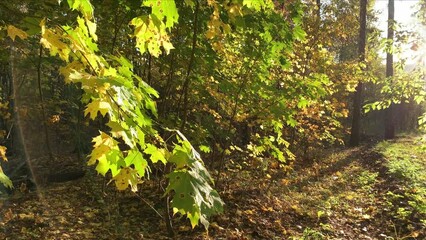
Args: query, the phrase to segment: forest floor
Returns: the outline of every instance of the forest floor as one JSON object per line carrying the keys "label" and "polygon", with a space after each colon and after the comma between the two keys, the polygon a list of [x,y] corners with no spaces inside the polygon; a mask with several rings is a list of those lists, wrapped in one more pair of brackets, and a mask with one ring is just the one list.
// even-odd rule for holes
{"label": "forest floor", "polygon": [[[324,156],[308,163],[296,163],[293,170],[282,174],[280,169],[261,170],[260,168],[253,169],[237,164],[230,165],[224,175],[220,185],[220,193],[226,204],[225,213],[212,218],[210,228],[208,233],[200,227],[192,229],[184,217],[174,219],[175,239],[426,239],[426,153],[418,141],[418,137],[405,136],[393,141],[367,144],[356,148],[343,148],[331,150]],[[17,186],[13,194],[0,196],[0,239],[168,239],[165,225],[161,215],[164,211],[163,202],[157,202],[161,197],[157,181],[146,182],[138,195],[129,192],[116,193],[111,185],[106,185],[102,177],[96,175],[93,169],[88,168],[84,177],[71,181],[60,183],[47,183],[35,189],[28,189],[25,185]]]}

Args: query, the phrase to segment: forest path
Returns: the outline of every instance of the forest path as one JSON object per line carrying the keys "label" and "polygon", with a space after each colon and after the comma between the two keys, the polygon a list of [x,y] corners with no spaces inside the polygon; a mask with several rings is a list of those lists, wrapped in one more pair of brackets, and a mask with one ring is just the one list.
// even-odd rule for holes
{"label": "forest path", "polygon": [[[208,235],[201,227],[191,229],[187,220],[175,218],[174,222],[177,233],[177,239],[402,239],[426,239],[425,221],[426,189],[423,175],[426,177],[426,154],[414,137],[408,136],[394,141],[376,144],[369,144],[356,148],[342,148],[332,150],[325,156],[308,164],[295,165],[295,169],[283,175],[278,168],[265,171],[258,169],[240,169],[237,163],[234,169],[228,169],[224,177],[221,195],[226,204],[225,214],[212,218]],[[108,184],[105,188],[103,179],[95,174],[92,169],[87,169],[87,173],[84,177],[74,181],[47,184],[40,192],[32,192],[24,188],[18,188],[12,196],[2,196],[0,203],[0,239],[168,239],[164,222],[146,203],[157,209],[160,214],[165,210],[160,202],[161,194],[155,181],[146,182],[139,195],[128,192],[115,194],[114,187]]]}

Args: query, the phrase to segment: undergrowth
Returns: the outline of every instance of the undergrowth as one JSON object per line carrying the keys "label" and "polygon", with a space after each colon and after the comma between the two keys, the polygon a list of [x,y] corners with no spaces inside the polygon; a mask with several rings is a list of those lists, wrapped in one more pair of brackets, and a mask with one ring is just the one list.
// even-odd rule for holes
{"label": "undergrowth", "polygon": [[388,169],[389,173],[398,184],[397,188],[389,190],[386,194],[387,205],[393,211],[392,214],[395,219],[395,233],[402,232],[402,228],[406,228],[408,237],[416,237],[423,232],[424,234],[426,227],[426,150],[423,143],[414,137],[405,137],[398,141],[388,141],[382,142],[377,145],[376,149],[383,154],[386,160],[384,164]]}
{"label": "undergrowth", "polygon": [[304,226],[297,232],[293,232],[291,239],[352,239],[356,237],[360,239],[374,237],[378,239],[424,239],[426,235],[426,155],[424,143],[418,142],[416,136],[405,136],[393,141],[383,141],[374,146],[367,146],[339,151],[333,153],[307,168],[299,170],[299,174],[292,179],[293,184],[289,184],[289,190],[283,198],[290,202],[293,210],[302,218],[316,219],[315,224]]}

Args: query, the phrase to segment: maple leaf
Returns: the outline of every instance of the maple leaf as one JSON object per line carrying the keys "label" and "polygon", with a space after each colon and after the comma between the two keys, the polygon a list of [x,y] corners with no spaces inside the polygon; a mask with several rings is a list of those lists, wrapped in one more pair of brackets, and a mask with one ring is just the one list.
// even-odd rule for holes
{"label": "maple leaf", "polygon": [[137,150],[130,150],[128,155],[127,156],[124,160],[127,166],[133,165],[135,169],[139,175],[141,177],[145,176],[145,172],[148,167],[148,165],[147,161],[143,158],[142,153]]}
{"label": "maple leaf", "polygon": [[[64,79],[66,83],[70,83],[77,80],[81,80],[83,76],[80,74],[80,76],[76,76],[75,73],[80,73],[83,68],[85,67],[78,61],[73,61],[65,66],[60,68],[60,72],[64,77],[66,79]],[[75,78],[78,77],[77,79]]]}
{"label": "maple leaf", "polygon": [[152,14],[156,16],[157,18],[161,20],[166,19],[166,25],[165,23],[166,28],[171,28],[174,24],[178,22],[179,15],[175,4],[175,1],[165,0],[147,0],[142,4],[145,6],[151,7],[152,9]]}
{"label": "maple leaf", "polygon": [[162,45],[164,49],[166,52],[166,54],[169,54],[171,49],[174,49],[174,47],[171,42],[167,41],[163,41]]}
{"label": "maple leaf", "polygon": [[69,7],[73,10],[77,10],[81,12],[85,17],[85,18],[92,19],[93,17],[93,7],[90,2],[90,0],[67,0]]}
{"label": "maple leaf", "polygon": [[103,158],[111,149],[111,147],[102,144],[102,145],[99,146],[94,148],[89,156],[90,156],[90,158],[88,162],[88,165],[92,165],[96,163],[96,160]]}
{"label": "maple leaf", "polygon": [[107,160],[105,155],[103,155],[97,159],[98,161],[98,163],[95,169],[97,172],[104,176],[105,176],[108,171],[109,171],[110,167],[110,165]]}
{"label": "maple leaf", "polygon": [[8,35],[14,42],[15,40],[15,38],[18,37],[23,40],[25,40],[28,36],[28,34],[24,31],[11,25],[8,25],[7,30]]}
{"label": "maple leaf", "polygon": [[131,168],[127,167],[122,169],[121,170],[114,178],[117,189],[118,190],[122,191],[127,189],[130,184],[131,189],[133,192],[137,192],[137,184],[139,183],[138,176],[136,170],[135,170]]}
{"label": "maple leaf", "polygon": [[147,144],[147,148],[143,152],[152,156],[150,158],[153,163],[160,161],[165,164],[166,164],[165,154],[164,153],[164,149],[159,149],[155,146],[151,144]]}
{"label": "maple leaf", "polygon": [[98,112],[100,112],[102,116],[105,116],[108,111],[111,110],[111,106],[109,102],[103,101],[99,99],[96,99],[87,105],[87,106],[84,112],[85,112],[85,115],[89,115],[89,116],[93,121],[97,116]]}
{"label": "maple leaf", "polygon": [[171,173],[167,176],[170,180],[169,186],[166,188],[166,194],[172,190],[175,192],[172,202],[172,205],[174,214],[178,213],[185,214],[190,221],[193,228],[200,222],[204,225],[207,230],[209,223],[207,219],[210,215],[224,211],[223,210],[223,203],[218,194],[209,184],[209,179],[204,178],[202,174],[197,173],[198,169],[194,169],[190,171],[183,169],[182,170],[178,170]]}
{"label": "maple leaf", "polygon": [[88,165],[94,165],[97,161],[96,171],[101,174],[105,176],[106,173],[110,170],[113,177],[117,175],[120,172],[121,168],[125,166],[125,162],[123,156],[123,155],[118,146],[118,142],[106,133],[100,132],[102,133],[93,139],[94,144],[93,149],[90,155],[90,159],[88,161]]}
{"label": "maple leaf", "polygon": [[45,19],[43,19],[40,23],[41,30],[42,34],[42,38],[40,39],[40,43],[46,48],[50,49],[50,54],[54,57],[57,53],[63,61],[68,61],[71,50],[69,49],[68,45],[61,41],[61,36],[50,29],[47,29],[45,25]]}
{"label": "maple leaf", "polygon": [[192,155],[192,147],[188,141],[180,141],[181,144],[177,144],[173,150],[172,156],[169,158],[169,162],[175,163],[176,164],[176,168],[179,169],[189,165],[193,163],[195,160]]}
{"label": "maple leaf", "polygon": [[246,7],[251,8],[255,10],[255,11],[259,11],[263,8],[272,8],[273,6],[273,2],[270,0],[243,0],[243,5],[248,6]]}
{"label": "maple leaf", "polygon": [[85,19],[86,24],[89,31],[90,36],[92,37],[95,42],[99,39],[98,38],[96,34],[96,30],[97,26],[96,23],[93,22],[87,19]]}
{"label": "maple leaf", "polygon": [[113,137],[117,138],[121,137],[124,131],[128,130],[128,128],[126,124],[120,123],[121,122],[110,120],[106,125],[111,128],[110,132],[111,132]]}
{"label": "maple leaf", "polygon": [[172,155],[168,161],[176,164],[176,170],[166,176],[169,178],[169,184],[166,189],[165,193],[169,194],[173,189],[174,193],[172,204],[174,213],[186,214],[191,223],[192,227],[195,227],[200,221],[207,229],[209,225],[208,217],[212,215],[223,211],[223,202],[216,191],[210,186],[213,182],[211,177],[207,170],[202,163],[200,156],[192,146],[178,130],[177,132],[179,136],[179,144],[176,144]]}

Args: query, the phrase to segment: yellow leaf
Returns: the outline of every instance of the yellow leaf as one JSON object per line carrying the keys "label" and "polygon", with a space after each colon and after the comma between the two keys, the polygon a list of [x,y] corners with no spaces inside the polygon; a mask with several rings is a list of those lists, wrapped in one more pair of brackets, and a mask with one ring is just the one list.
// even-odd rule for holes
{"label": "yellow leaf", "polygon": [[253,210],[245,210],[244,213],[248,215],[253,215],[254,214]]}
{"label": "yellow leaf", "polygon": [[354,198],[354,196],[352,195],[347,195],[345,198],[348,200],[353,200]]}
{"label": "yellow leaf", "polygon": [[0,157],[5,161],[7,161],[8,160],[6,156],[6,152],[7,148],[3,146],[0,146]]}
{"label": "yellow leaf", "polygon": [[137,190],[138,179],[136,170],[135,170],[131,168],[123,168],[114,178],[116,186],[118,190],[126,190],[129,185],[130,185],[132,191],[134,192],[138,191]]}
{"label": "yellow leaf", "polygon": [[281,181],[280,181],[282,185],[286,186],[291,182],[287,179],[281,179]]}
{"label": "yellow leaf", "polygon": [[206,32],[206,34],[205,35],[207,39],[212,39],[216,36],[216,32],[214,30],[210,29]]}
{"label": "yellow leaf", "polygon": [[113,149],[118,149],[118,142],[112,138],[112,137],[107,134],[103,132],[101,132],[101,134],[96,137],[93,138],[92,142],[94,143],[92,152],[89,156],[90,158],[88,162],[88,165],[92,165],[96,163],[96,160],[99,160],[99,162],[104,161],[106,161],[106,155]]}
{"label": "yellow leaf", "polygon": [[97,99],[88,104],[86,109],[85,110],[85,115],[90,115],[89,117],[93,120],[97,117],[97,113],[99,112],[103,115],[101,116],[105,116],[107,112],[111,109],[111,105],[108,102],[100,100],[101,99]]}
{"label": "yellow leaf", "polygon": [[[70,80],[72,82],[81,82],[85,81],[85,85],[89,85],[86,83],[90,81],[87,81],[93,78],[93,76],[89,74],[82,71],[78,71],[74,69],[71,69],[68,75],[68,80]],[[95,86],[92,84],[88,86]]]}
{"label": "yellow leaf", "polygon": [[95,148],[101,145],[105,145],[111,148],[116,147],[118,143],[117,142],[117,141],[112,138],[112,137],[107,134],[103,132],[100,132],[101,134],[94,138],[93,137],[92,143],[93,141],[94,145]]}
{"label": "yellow leaf", "polygon": [[19,216],[18,217],[21,219],[26,219],[33,220],[34,218],[34,213],[25,214],[27,213],[22,213],[17,215]]}
{"label": "yellow leaf", "polygon": [[86,20],[86,24],[89,31],[90,36],[92,37],[95,42],[99,39],[98,38],[96,34],[96,27],[97,27],[96,23],[93,22],[87,19],[84,20]]}
{"label": "yellow leaf", "polygon": [[[64,79],[66,83],[70,83],[77,80],[81,81],[81,78],[75,79],[76,75],[75,76],[75,72],[80,73],[81,71],[84,67],[79,61],[74,61],[64,66],[66,67],[60,67],[60,72],[64,77],[66,79]],[[79,76],[82,77],[84,76]]]}
{"label": "yellow leaf", "polygon": [[26,32],[11,25],[8,25],[7,29],[8,35],[14,42],[16,37],[16,36],[22,39],[23,40],[27,38],[28,36],[28,34]]}
{"label": "yellow leaf", "polygon": [[105,68],[101,70],[101,71],[102,76],[106,76],[104,77],[111,76],[116,77],[117,75],[117,69],[112,67],[108,67],[110,68]]}
{"label": "yellow leaf", "polygon": [[164,41],[162,44],[162,45],[166,52],[166,54],[169,54],[171,49],[174,49],[174,46],[168,41]]}
{"label": "yellow leaf", "polygon": [[61,41],[61,35],[57,34],[57,33],[50,29],[46,28],[45,21],[46,20],[41,20],[40,24],[42,35],[40,42],[44,47],[50,50],[50,54],[54,57],[57,53],[59,55],[61,59],[68,62],[69,58],[69,55],[71,51],[68,46],[68,45]]}
{"label": "yellow leaf", "polygon": [[102,145],[98,147],[93,149],[92,153],[90,154],[90,158],[88,162],[88,166],[93,165],[97,162],[95,161],[98,160],[101,162],[102,160],[106,160],[106,155],[111,149],[111,148],[105,145]]}

